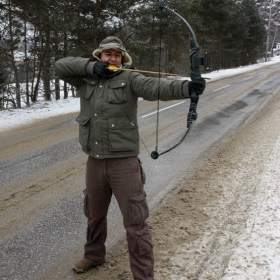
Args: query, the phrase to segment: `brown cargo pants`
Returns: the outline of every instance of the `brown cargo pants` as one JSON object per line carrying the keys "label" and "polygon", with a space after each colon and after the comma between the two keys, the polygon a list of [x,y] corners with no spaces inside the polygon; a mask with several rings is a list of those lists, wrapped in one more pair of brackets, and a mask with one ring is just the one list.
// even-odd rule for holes
{"label": "brown cargo pants", "polygon": [[84,248],[84,254],[83,261],[91,265],[95,265],[103,263],[105,259],[106,250],[105,243],[107,235],[107,214],[112,195],[115,196],[121,211],[123,218],[123,222],[126,232],[131,269],[134,279],[147,279],[151,280],[154,279],[154,260],[152,239],[146,221],[149,215],[149,211],[144,190],[145,176],[140,161],[136,155],[135,157],[122,158],[118,159],[113,158],[107,159],[96,159],[88,157],[86,168],[86,184],[84,204],[84,211],[85,215],[88,219],[87,236],[87,241]]}

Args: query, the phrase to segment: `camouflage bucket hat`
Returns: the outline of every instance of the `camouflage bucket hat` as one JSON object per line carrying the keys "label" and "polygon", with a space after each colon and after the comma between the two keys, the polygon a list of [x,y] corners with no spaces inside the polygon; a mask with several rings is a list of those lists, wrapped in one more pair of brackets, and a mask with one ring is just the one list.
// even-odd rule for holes
{"label": "camouflage bucket hat", "polygon": [[132,60],[130,56],[123,45],[122,41],[118,38],[113,36],[108,36],[110,37],[107,37],[100,43],[99,48],[93,51],[93,57],[94,57],[99,60],[100,60],[100,56],[102,52],[103,51],[107,49],[114,49],[122,52],[122,63],[126,65],[130,65],[132,64]]}

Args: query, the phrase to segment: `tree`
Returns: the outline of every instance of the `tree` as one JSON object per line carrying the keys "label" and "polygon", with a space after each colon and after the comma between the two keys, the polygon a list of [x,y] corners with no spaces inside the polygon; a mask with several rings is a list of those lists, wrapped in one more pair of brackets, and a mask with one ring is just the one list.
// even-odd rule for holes
{"label": "tree", "polygon": [[[54,2],[49,0],[34,1],[30,0],[1,0],[1,20],[0,47],[6,57],[5,73],[0,73],[8,85],[8,77],[12,78],[15,83],[14,92],[16,96],[16,107],[21,105],[21,94],[25,92],[26,104],[37,101],[39,94],[43,93],[45,100],[60,99],[61,83],[55,75],[53,68],[54,61],[62,57],[73,56],[91,57],[93,51],[106,36],[113,35],[120,37],[133,59],[133,64],[139,69],[162,70],[160,71],[188,74],[189,62],[189,32],[183,21],[167,10],[159,11],[155,10],[155,1],[147,0],[126,0],[122,1],[114,0],[110,1],[100,0],[95,1],[85,0],[58,0]],[[260,55],[264,42],[264,22],[260,17],[258,11],[267,7],[264,0],[204,0],[188,1],[176,0],[168,0],[168,7],[177,12],[189,22],[196,33],[202,56],[204,51],[210,52],[212,70],[239,66],[255,62]],[[279,5],[279,0],[274,0],[272,8],[272,21],[275,27],[276,14],[275,6]],[[63,83],[64,98],[68,97],[69,86]],[[21,53],[21,65],[15,64],[15,58]],[[273,39],[277,41],[276,30],[273,34]],[[20,88],[20,82],[25,82],[25,87]],[[271,40],[270,47],[274,46]]]}
{"label": "tree", "polygon": [[11,1],[7,1],[7,15],[8,21],[9,23],[5,41],[8,46],[9,50],[9,66],[13,72],[13,78],[12,80],[15,85],[16,102],[16,106],[17,108],[21,108],[21,95],[20,84],[19,79],[18,66],[16,62],[16,51],[18,50],[20,43],[21,39],[20,39],[22,34],[21,29],[22,27],[20,21],[17,20],[13,15],[13,9],[11,3]]}
{"label": "tree", "polygon": [[[38,60],[34,65],[38,67],[36,73],[37,77],[32,100],[34,103],[37,99],[40,81],[43,80],[45,100],[51,100],[51,87],[50,83],[53,78],[53,71],[52,66],[54,61],[63,56],[72,55],[87,57],[91,57],[92,45],[113,32],[118,32],[122,25],[120,19],[125,10],[136,1],[103,1],[97,1],[94,3],[89,0],[70,1],[60,0],[54,2],[49,0],[42,0],[38,2],[31,0],[22,1],[18,0],[13,0],[13,3],[23,11],[17,15],[21,18],[25,17],[35,28],[37,33],[34,37],[34,48],[33,46],[34,59]],[[58,78],[55,82],[55,93],[56,99],[60,99],[60,90]],[[66,87],[64,87],[64,98],[67,98],[68,94]],[[115,22],[114,26],[111,25]]]}
{"label": "tree", "polygon": [[245,24],[246,30],[244,34],[243,44],[242,49],[242,57],[241,64],[244,65],[255,62],[261,55],[263,51],[263,43],[265,39],[266,32],[264,22],[260,17],[255,1],[256,0],[242,0],[242,9],[244,12]]}
{"label": "tree", "polygon": [[263,42],[262,31],[263,33],[263,24],[257,12],[255,1],[241,1],[227,0],[223,1],[219,0],[199,0],[201,1],[196,1],[192,8],[194,13],[196,11],[200,21],[198,28],[198,32],[202,38],[202,45],[211,53],[212,69],[230,68],[253,62],[257,59],[256,51],[262,46]]}
{"label": "tree", "polygon": [[[133,58],[133,63],[137,68],[144,69],[148,69],[156,71],[160,70],[166,72],[181,73],[186,75],[189,71],[189,57],[188,53],[189,47],[189,31],[184,22],[172,13],[165,9],[159,11],[155,9],[155,3],[152,1],[146,1],[141,5],[137,5],[128,12],[124,27],[121,31],[122,37],[125,41],[125,44]],[[188,8],[182,4],[178,6],[175,5],[181,1],[172,1],[168,5],[177,7],[182,16],[192,21],[192,17]]]}
{"label": "tree", "polygon": [[265,51],[264,52],[266,59],[267,60],[269,56],[273,55],[272,51],[275,43],[280,41],[280,31],[279,27],[280,23],[280,1],[278,0],[256,0],[256,3],[261,17],[265,23],[266,31],[266,40],[264,43],[264,47]]}

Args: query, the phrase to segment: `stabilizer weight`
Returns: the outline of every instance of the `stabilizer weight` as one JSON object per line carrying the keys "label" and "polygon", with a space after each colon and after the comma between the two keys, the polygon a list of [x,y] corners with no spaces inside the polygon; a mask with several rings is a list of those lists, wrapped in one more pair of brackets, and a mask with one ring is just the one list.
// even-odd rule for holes
{"label": "stabilizer weight", "polygon": [[159,156],[158,152],[157,151],[153,151],[151,154],[151,158],[153,159],[157,159]]}

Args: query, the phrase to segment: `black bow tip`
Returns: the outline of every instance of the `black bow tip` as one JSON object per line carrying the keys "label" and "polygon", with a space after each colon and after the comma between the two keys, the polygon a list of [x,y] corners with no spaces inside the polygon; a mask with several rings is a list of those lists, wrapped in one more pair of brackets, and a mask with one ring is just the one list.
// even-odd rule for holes
{"label": "black bow tip", "polygon": [[157,151],[153,151],[151,154],[151,158],[155,160],[156,159],[160,156],[159,155]]}
{"label": "black bow tip", "polygon": [[156,4],[156,8],[158,11],[162,11],[164,7],[164,4],[162,2],[158,1]]}

